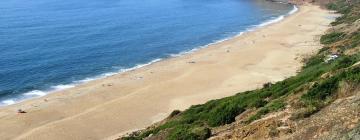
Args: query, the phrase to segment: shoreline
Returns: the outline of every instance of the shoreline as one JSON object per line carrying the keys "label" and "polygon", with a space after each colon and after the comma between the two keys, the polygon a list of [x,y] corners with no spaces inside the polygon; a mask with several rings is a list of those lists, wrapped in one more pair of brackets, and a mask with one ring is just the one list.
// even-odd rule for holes
{"label": "shoreline", "polygon": [[[158,58],[154,59],[147,63],[139,64],[137,64],[133,67],[122,69],[116,70],[118,71],[108,72],[94,76],[85,78],[81,80],[77,80],[72,82],[68,84],[61,84],[53,86],[52,85],[49,89],[43,90],[34,90],[23,93],[21,95],[17,95],[17,97],[13,97],[0,101],[0,108],[3,107],[15,104],[29,100],[46,96],[49,94],[55,93],[60,91],[69,89],[79,85],[86,84],[89,82],[105,78],[110,77],[114,75],[120,74],[140,68],[148,66],[158,62],[163,61],[167,59],[170,59],[193,53],[201,49],[207,48],[207,47],[233,38],[238,37],[244,34],[245,33],[252,32],[254,31],[270,25],[279,22],[288,16],[298,11],[298,10],[297,6],[292,4],[293,8],[293,9],[286,14],[267,20],[259,24],[255,25],[253,25],[245,30],[245,31],[240,32],[235,35],[222,39],[212,42],[206,45],[196,47],[190,50],[181,52],[177,54],[170,54],[169,57],[165,58]],[[289,3],[283,3],[279,2],[282,4],[291,4]]]}
{"label": "shoreline", "polygon": [[[147,126],[164,118],[174,109],[186,109],[191,105],[203,103],[209,100],[233,95],[238,92],[257,88],[266,82],[275,82],[295,74],[301,66],[300,58],[314,52],[320,48],[318,40],[313,38],[326,30],[331,20],[326,18],[330,13],[315,6],[309,5],[300,6],[298,12],[275,24],[249,32],[209,46],[190,54],[168,59],[134,70],[89,82],[75,87],[54,93],[38,98],[29,100],[16,104],[0,108],[0,131],[0,136],[6,139],[60,139],[87,138],[99,139],[115,137],[122,133]],[[26,114],[16,114],[16,110],[20,108],[26,110]],[[281,31],[284,27],[288,27],[286,31]]]}
{"label": "shoreline", "polygon": [[158,62],[165,61],[166,59],[170,59],[194,53],[209,46],[223,42],[240,36],[246,33],[251,32],[282,21],[283,20],[288,16],[290,16],[298,11],[298,7],[294,4],[288,3],[283,3],[279,2],[282,4],[291,4],[294,8],[287,13],[288,14],[281,15],[272,19],[267,20],[259,24],[255,25],[253,25],[243,31],[240,32],[235,35],[222,39],[212,42],[206,45],[196,47],[192,49],[187,51],[183,51],[177,54],[170,54],[169,57],[165,58],[158,58],[154,59],[149,62],[141,64],[137,64],[133,67],[122,69],[120,69],[116,71],[103,73],[104,74],[97,75],[90,77],[85,78],[81,80],[77,80],[72,82],[68,84],[61,84],[53,86],[45,90],[34,90],[23,93],[14,97],[13,97],[3,100],[0,101],[0,108],[3,107],[20,103],[21,102],[38,98],[54,93],[69,89],[83,84],[87,84],[89,82],[109,77],[138,69],[144,67],[151,65]]}

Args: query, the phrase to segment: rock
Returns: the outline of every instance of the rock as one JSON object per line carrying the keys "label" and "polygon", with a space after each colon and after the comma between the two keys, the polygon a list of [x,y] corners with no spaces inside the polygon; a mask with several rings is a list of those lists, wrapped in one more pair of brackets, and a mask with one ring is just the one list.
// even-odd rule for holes
{"label": "rock", "polygon": [[27,112],[21,109],[18,109],[18,113],[27,113]]}

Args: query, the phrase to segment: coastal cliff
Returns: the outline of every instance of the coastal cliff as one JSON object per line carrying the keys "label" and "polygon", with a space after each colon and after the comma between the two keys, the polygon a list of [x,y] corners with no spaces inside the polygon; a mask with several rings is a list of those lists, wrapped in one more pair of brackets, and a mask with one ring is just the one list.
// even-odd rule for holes
{"label": "coastal cliff", "polygon": [[[212,139],[216,140],[223,139],[360,139],[360,36],[360,0],[339,0],[335,1],[311,1],[315,3],[341,14],[335,21],[331,23],[331,27],[326,34],[322,35],[319,40],[323,46],[318,53],[303,60],[304,65],[297,75],[275,83],[265,83],[262,88],[254,90],[239,93],[233,96],[210,101],[204,104],[191,106],[189,109],[182,111],[176,110],[172,112],[168,118],[145,129],[128,134],[120,138],[125,140],[138,139],[145,139],[149,140],[162,139]],[[295,3],[302,3],[301,0]]]}

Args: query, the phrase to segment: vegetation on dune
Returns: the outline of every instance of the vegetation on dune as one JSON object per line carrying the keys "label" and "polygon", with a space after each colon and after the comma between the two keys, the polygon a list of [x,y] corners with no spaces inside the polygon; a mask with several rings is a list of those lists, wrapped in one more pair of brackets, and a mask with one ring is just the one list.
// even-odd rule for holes
{"label": "vegetation on dune", "polygon": [[[190,140],[194,139],[199,140],[205,139],[211,136],[211,128],[231,123],[235,121],[235,117],[247,110],[256,108],[258,110],[254,115],[250,116],[245,123],[249,123],[260,118],[268,113],[277,111],[285,108],[286,104],[284,98],[301,90],[305,92],[301,97],[300,103],[303,108],[307,108],[307,111],[299,117],[308,117],[336,99],[336,94],[339,87],[339,83],[343,81],[358,84],[360,84],[360,67],[351,67],[360,60],[360,52],[350,55],[341,54],[338,58],[328,62],[323,62],[331,52],[330,47],[325,47],[316,55],[306,60],[305,65],[300,73],[294,76],[273,84],[268,83],[261,89],[243,92],[232,96],[216,100],[213,100],[201,105],[195,105],[182,112],[178,111],[173,111],[167,121],[159,125],[122,138],[126,140],[133,140],[142,139],[151,135],[157,135],[162,133],[166,139],[175,140]],[[341,24],[351,24],[360,18],[360,11],[358,1],[351,2],[340,0],[327,5],[329,9],[336,10],[343,14],[332,23],[333,26]],[[327,46],[338,46],[337,42],[341,41],[343,49],[358,47],[360,43],[360,34],[358,30],[349,34],[344,32],[331,32],[321,37],[321,43]],[[324,74],[328,74],[330,76],[323,77]]]}
{"label": "vegetation on dune", "polygon": [[345,23],[349,24],[354,22],[358,19],[360,18],[360,6],[359,4],[360,0],[337,0],[337,1],[330,3],[327,6],[329,9],[334,10],[344,15],[341,15],[343,16],[337,18],[335,22],[334,22],[330,24],[334,26],[340,24]]}
{"label": "vegetation on dune", "polygon": [[345,35],[344,33],[332,32],[332,33],[324,35],[321,37],[320,42],[323,44],[330,44],[338,41],[342,39],[342,37],[346,36]]}
{"label": "vegetation on dune", "polygon": [[[303,117],[306,117],[316,112],[323,107],[332,101],[336,98],[334,94],[335,94],[339,86],[339,83],[342,81],[350,82],[358,84],[360,79],[360,67],[356,67],[342,72],[338,72],[334,75],[328,78],[318,80],[314,84],[301,98],[303,103],[304,103],[308,110],[309,111],[305,113]],[[336,61],[335,68],[339,68],[339,69],[348,67],[360,60],[359,54],[358,56],[346,56]]]}
{"label": "vegetation on dune", "polygon": [[281,100],[276,100],[270,103],[264,107],[260,109],[257,113],[249,118],[245,123],[249,123],[253,121],[262,118],[260,117],[270,112],[278,111],[279,110],[285,108],[285,104],[286,105],[283,101],[283,100],[279,99]]}

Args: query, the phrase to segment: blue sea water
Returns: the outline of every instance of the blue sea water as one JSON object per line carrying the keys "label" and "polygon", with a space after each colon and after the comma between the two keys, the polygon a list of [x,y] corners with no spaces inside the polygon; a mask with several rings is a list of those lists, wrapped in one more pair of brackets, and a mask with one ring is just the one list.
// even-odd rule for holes
{"label": "blue sea water", "polygon": [[72,87],[74,85],[134,68],[201,47],[213,42],[227,38],[256,27],[262,26],[281,19],[285,15],[294,10],[294,6],[288,4],[274,3],[261,0],[0,0],[0,105],[8,105],[25,99],[44,95],[51,91]]}

